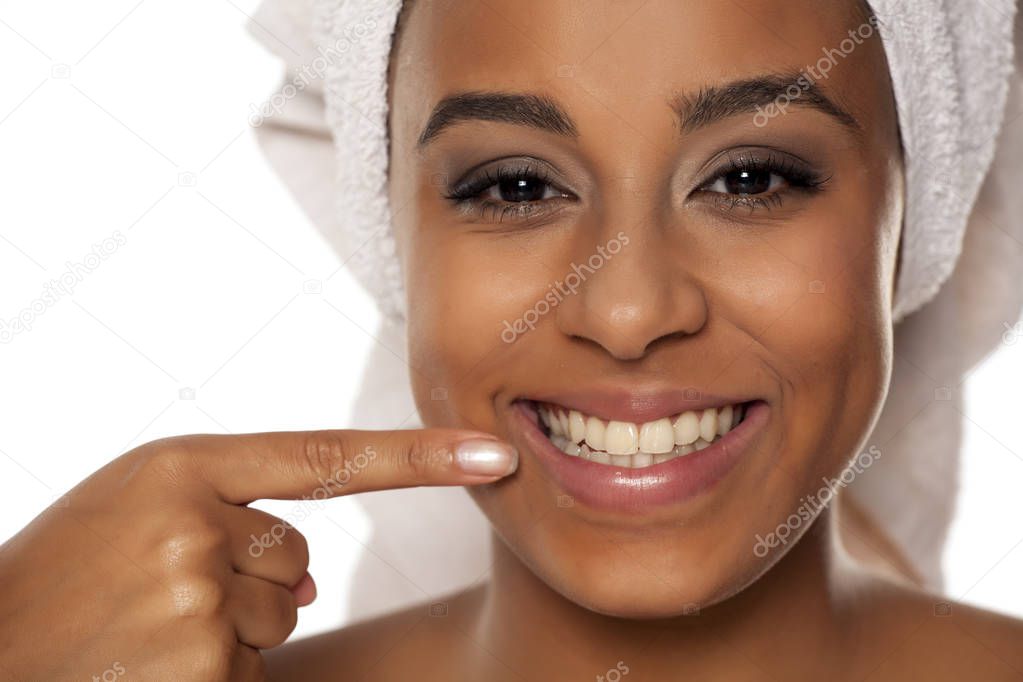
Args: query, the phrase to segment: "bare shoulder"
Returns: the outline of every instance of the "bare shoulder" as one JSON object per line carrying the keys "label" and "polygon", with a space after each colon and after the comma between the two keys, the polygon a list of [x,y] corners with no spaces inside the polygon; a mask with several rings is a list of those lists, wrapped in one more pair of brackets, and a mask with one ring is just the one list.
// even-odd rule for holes
{"label": "bare shoulder", "polygon": [[[472,619],[481,594],[476,590],[457,594],[436,603],[425,603],[312,637],[288,643],[264,654],[269,682],[352,680],[467,679],[468,666],[480,671],[479,649],[470,637]],[[495,676],[486,679],[503,680],[503,673],[495,671]]]}
{"label": "bare shoulder", "polygon": [[864,613],[863,621],[878,633],[877,647],[866,647],[874,650],[873,675],[868,679],[941,679],[1023,680],[1023,620],[954,602],[904,585],[888,584],[874,589],[874,594],[864,602],[874,613]]}

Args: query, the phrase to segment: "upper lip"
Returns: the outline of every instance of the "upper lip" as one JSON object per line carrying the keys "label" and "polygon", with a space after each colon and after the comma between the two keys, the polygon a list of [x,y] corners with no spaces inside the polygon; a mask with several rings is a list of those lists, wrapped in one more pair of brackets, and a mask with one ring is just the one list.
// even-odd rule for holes
{"label": "upper lip", "polygon": [[628,389],[621,386],[597,386],[530,394],[524,398],[533,401],[551,403],[608,421],[643,423],[673,416],[686,411],[695,411],[741,404],[754,399],[747,396],[713,394],[698,387],[660,387],[650,386]]}

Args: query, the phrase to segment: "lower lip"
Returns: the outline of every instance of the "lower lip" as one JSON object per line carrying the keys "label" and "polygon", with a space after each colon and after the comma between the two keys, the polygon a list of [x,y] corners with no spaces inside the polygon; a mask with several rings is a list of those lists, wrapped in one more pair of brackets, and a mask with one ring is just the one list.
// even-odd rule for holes
{"label": "lower lip", "polygon": [[705,449],[644,468],[623,468],[597,463],[564,453],[549,440],[530,414],[532,410],[524,403],[515,404],[515,418],[527,444],[565,493],[577,501],[594,508],[621,513],[643,513],[654,508],[688,501],[707,491],[730,472],[750,449],[751,444],[768,420],[770,408],[763,400],[748,404],[745,418],[739,425]]}

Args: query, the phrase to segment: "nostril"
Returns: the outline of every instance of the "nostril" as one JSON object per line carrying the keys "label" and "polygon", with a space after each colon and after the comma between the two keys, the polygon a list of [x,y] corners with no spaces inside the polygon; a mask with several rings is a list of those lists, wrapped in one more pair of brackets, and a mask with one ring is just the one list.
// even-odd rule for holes
{"label": "nostril", "polygon": [[685,340],[688,337],[692,335],[687,332],[683,331],[675,331],[661,336],[651,341],[644,350],[644,354],[648,354],[654,349],[660,346]]}

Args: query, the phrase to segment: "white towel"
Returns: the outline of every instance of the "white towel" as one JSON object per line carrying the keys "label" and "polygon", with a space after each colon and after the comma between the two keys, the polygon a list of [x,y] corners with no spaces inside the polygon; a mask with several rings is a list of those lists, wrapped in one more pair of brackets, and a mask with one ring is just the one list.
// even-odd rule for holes
{"label": "white towel", "polygon": [[[906,156],[907,196],[900,277],[896,287],[895,319],[899,321],[929,304],[896,327],[896,366],[889,398],[870,442],[886,442],[885,456],[849,489],[908,557],[929,588],[941,589],[941,550],[954,505],[960,426],[941,412],[922,409],[939,388],[958,386],[960,376],[1000,341],[1004,324],[1017,320],[1023,300],[1019,285],[1023,264],[1012,251],[997,247],[997,231],[1023,242],[1018,216],[1023,214],[1023,193],[992,174],[979,211],[972,211],[994,157],[1013,68],[1014,0],[873,0],[890,66]],[[280,97],[260,130],[261,142],[285,180],[350,268],[378,302],[387,319],[379,335],[393,348],[403,348],[403,295],[387,203],[386,70],[400,0],[264,0],[249,29],[289,65],[290,97]],[[387,352],[377,352],[367,366],[353,424],[363,428],[392,428],[413,409],[406,369]],[[390,535],[416,536],[415,520],[390,514],[387,500],[408,499],[458,505],[461,531],[436,540],[450,556],[461,556],[486,537],[486,523],[463,498],[451,500],[450,493],[419,490],[388,493],[375,499],[373,518]],[[1016,136],[1002,140],[1000,163],[1017,167],[1023,141]],[[963,264],[940,295],[961,254],[964,234],[969,237]],[[459,587],[459,576],[452,574],[449,587]],[[369,603],[352,615],[375,610]],[[321,73],[323,82],[305,76]]]}

